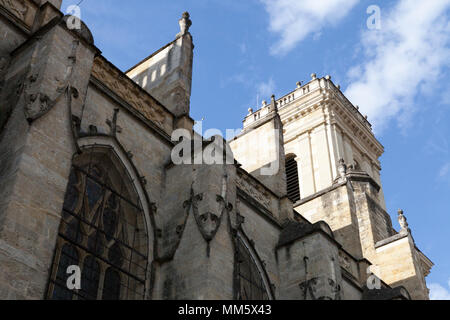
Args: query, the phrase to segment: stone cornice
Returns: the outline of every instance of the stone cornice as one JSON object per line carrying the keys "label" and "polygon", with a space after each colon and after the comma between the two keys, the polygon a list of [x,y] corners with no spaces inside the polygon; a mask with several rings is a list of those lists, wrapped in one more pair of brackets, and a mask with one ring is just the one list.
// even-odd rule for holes
{"label": "stone cornice", "polygon": [[260,214],[263,218],[281,230],[281,226],[277,219],[273,216],[272,212],[270,211],[257,200],[250,194],[249,195],[248,191],[242,190],[238,185],[237,190],[237,196],[243,201],[254,209],[256,213]]}
{"label": "stone cornice", "polygon": [[33,25],[36,15],[38,11],[39,7],[34,1],[28,0],[0,0],[0,5],[1,11],[9,13],[10,16],[12,16],[14,21],[19,24],[21,28],[30,31]]}
{"label": "stone cornice", "polygon": [[294,204],[293,206],[295,209],[302,205],[315,199],[324,195],[325,194],[330,192],[340,187],[348,185],[347,184],[347,182],[340,182],[342,183],[338,183],[334,184],[331,186],[313,194],[307,197],[302,199],[295,203]]}
{"label": "stone cornice", "polygon": [[[376,139],[371,130],[369,130],[366,126],[362,126],[354,117],[347,108],[342,105],[342,102],[337,99],[333,99],[330,101],[334,102],[330,105],[332,112],[330,119],[330,123],[345,124],[346,128],[346,133],[350,136],[354,137],[358,137],[361,141],[379,157],[384,153],[384,148],[378,140]],[[343,126],[339,126],[342,128]]]}
{"label": "stone cornice", "polygon": [[[236,183],[244,190],[249,190],[248,188],[244,187],[243,186],[242,182],[245,182],[250,187],[261,194],[263,196],[270,196],[279,200],[281,199],[269,188],[264,184],[241,167],[238,167],[237,170],[238,175],[238,179]],[[252,194],[255,192],[249,192],[248,193]],[[266,199],[269,201],[270,203],[270,199]],[[266,201],[260,201],[263,203]]]}
{"label": "stone cornice", "polygon": [[151,121],[163,130],[170,136],[174,128],[173,127],[175,116],[166,108],[147,92],[143,89],[111,63],[101,56],[95,58],[92,70],[92,76],[103,84],[109,89],[141,113],[146,119]]}
{"label": "stone cornice", "polygon": [[158,135],[162,140],[165,143],[172,148],[174,146],[174,142],[172,141],[170,136],[153,122],[149,120],[145,117],[140,112],[130,105],[107,87],[101,82],[92,76],[89,83],[103,94],[116,103],[125,109],[147,126],[150,130]]}
{"label": "stone cornice", "polygon": [[[330,124],[340,124],[347,134],[357,138],[361,151],[368,154],[370,149],[378,158],[384,153],[384,148],[373,134],[371,125],[367,119],[360,113],[358,108],[354,107],[351,103],[333,83],[330,79],[323,78],[313,80],[275,101],[279,112],[280,116],[285,127],[294,122],[310,114],[320,108],[324,110],[324,120]],[[264,111],[270,105],[267,105],[262,108],[254,112],[253,111],[244,119],[244,128],[251,127],[258,123],[261,123],[269,115]],[[301,132],[297,132],[297,136],[301,135],[307,131],[312,129],[305,126],[305,130]],[[370,159],[376,164],[379,159]]]}

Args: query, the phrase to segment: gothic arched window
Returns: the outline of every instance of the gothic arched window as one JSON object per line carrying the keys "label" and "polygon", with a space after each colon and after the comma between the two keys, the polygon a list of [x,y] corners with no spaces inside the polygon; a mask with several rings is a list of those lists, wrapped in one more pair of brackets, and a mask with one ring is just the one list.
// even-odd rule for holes
{"label": "gothic arched window", "polygon": [[[92,148],[74,159],[64,202],[62,216],[49,284],[47,298],[59,300],[88,300],[103,299],[107,300],[130,299],[143,299],[145,295],[148,241],[143,213],[142,204],[130,178],[118,159],[108,148]],[[81,269],[81,290],[69,290],[66,283],[71,274],[67,274],[67,268],[73,264]]]}
{"label": "gothic arched window", "polygon": [[288,197],[294,204],[301,199],[300,194],[299,175],[298,168],[298,164],[296,160],[296,155],[291,155],[286,157],[286,173],[287,189]]}
{"label": "gothic arched window", "polygon": [[235,269],[237,289],[237,300],[270,300],[271,298],[269,292],[270,291],[267,287],[269,283],[265,283],[262,272],[258,266],[254,258],[241,237],[239,235],[236,240],[236,246]]}

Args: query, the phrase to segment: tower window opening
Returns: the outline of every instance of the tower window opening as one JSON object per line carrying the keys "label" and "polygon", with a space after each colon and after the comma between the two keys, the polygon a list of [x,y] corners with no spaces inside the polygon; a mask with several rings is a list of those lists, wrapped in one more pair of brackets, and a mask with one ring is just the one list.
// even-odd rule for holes
{"label": "tower window opening", "polygon": [[288,197],[291,201],[295,203],[301,199],[300,194],[299,176],[298,169],[298,165],[294,155],[286,158],[286,171],[287,191]]}

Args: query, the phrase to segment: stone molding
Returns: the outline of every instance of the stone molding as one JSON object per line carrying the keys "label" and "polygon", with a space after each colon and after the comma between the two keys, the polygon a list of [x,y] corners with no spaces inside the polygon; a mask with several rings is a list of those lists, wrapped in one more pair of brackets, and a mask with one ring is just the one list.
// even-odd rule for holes
{"label": "stone molding", "polygon": [[103,57],[100,56],[95,58],[92,72],[92,76],[105,85],[109,89],[116,94],[122,99],[128,103],[143,115],[146,119],[151,121],[170,135],[173,129],[173,122],[174,116],[160,103],[114,66]]}
{"label": "stone molding", "polygon": [[36,14],[38,10],[38,5],[34,1],[28,0],[0,0],[0,5],[4,8],[17,19],[22,22],[27,29],[31,29],[33,25]]}
{"label": "stone molding", "polygon": [[238,170],[238,179],[236,179],[236,186],[238,187],[256,200],[268,210],[270,211],[271,208],[270,203],[271,203],[270,198],[275,196],[270,194],[266,189],[261,183],[257,183],[256,179],[252,179],[251,175],[246,175],[242,170]]}

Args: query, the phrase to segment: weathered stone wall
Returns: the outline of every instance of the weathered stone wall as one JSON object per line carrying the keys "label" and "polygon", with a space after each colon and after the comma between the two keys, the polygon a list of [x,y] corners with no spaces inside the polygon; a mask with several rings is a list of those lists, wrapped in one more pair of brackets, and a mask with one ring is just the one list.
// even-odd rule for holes
{"label": "weathered stone wall", "polygon": [[338,300],[342,299],[342,279],[338,257],[338,248],[334,242],[321,232],[313,232],[307,234],[296,240],[290,243],[283,244],[277,251],[278,261],[280,273],[280,299],[291,300],[314,300],[323,298],[327,299]]}
{"label": "weathered stone wall", "polygon": [[164,166],[169,163],[172,147],[172,143],[165,137],[152,131],[150,126],[148,126],[121,104],[117,103],[105,93],[101,91],[92,84],[89,88],[81,122],[81,128],[83,132],[90,132],[90,126],[94,126],[99,134],[110,134],[111,128],[107,123],[113,120],[115,109],[119,109],[117,116],[117,125],[122,129],[116,135],[118,140],[122,145],[126,152],[130,153],[132,160],[139,172],[147,181],[146,189],[152,202],[155,202],[157,206],[161,203],[162,190],[164,175]]}
{"label": "weathered stone wall", "polygon": [[244,221],[241,226],[244,233],[253,242],[255,251],[256,251],[260,259],[262,260],[270,282],[275,286],[275,295],[277,299],[280,297],[280,280],[278,267],[275,254],[275,249],[278,241],[281,228],[276,222],[270,220],[262,213],[252,206],[244,199],[240,197],[238,204],[237,210],[244,219]]}
{"label": "weathered stone wall", "polygon": [[175,117],[168,109],[136,84],[116,67],[110,63],[103,57],[97,57],[94,62],[92,74],[95,79],[99,81],[104,91],[108,92],[110,97],[116,100],[123,105],[128,107],[129,111],[133,112],[142,118],[142,120],[147,121],[157,126],[158,129],[163,131],[165,135],[170,136],[174,128]]}
{"label": "weathered stone wall", "polygon": [[[42,299],[45,292],[59,225],[61,211],[74,148],[67,100],[55,98],[59,93],[57,88],[63,84],[69,67],[73,67],[70,83],[79,89],[78,101],[74,100],[74,106],[84,100],[86,88],[95,51],[90,47],[79,43],[76,36],[59,24],[47,29],[37,41],[29,41],[14,53],[6,78],[8,79],[19,73],[23,74],[24,85],[16,104],[12,106],[12,115],[3,132],[0,140],[2,180],[0,215],[0,253],[2,269],[2,280],[0,286],[0,297],[6,299],[22,298],[33,299]],[[70,58],[74,55],[77,63],[73,66]],[[51,99],[56,99],[54,107]],[[80,45],[74,47],[74,41]],[[40,103],[37,110],[35,103]]]}
{"label": "weathered stone wall", "polygon": [[[236,195],[234,183],[236,172],[234,165],[196,165],[194,166],[178,166],[170,169],[166,179],[176,186],[175,179],[184,186],[184,190],[179,190],[178,199],[173,199],[176,205],[166,204],[174,211],[166,213],[171,217],[165,219],[166,223],[162,232],[162,241],[166,242],[159,248],[168,250],[166,255],[168,259],[164,259],[158,263],[161,267],[161,271],[157,276],[157,290],[154,298],[173,299],[233,299],[234,248],[231,233],[231,222],[235,215],[236,201]],[[184,171],[189,178],[183,181],[178,174]],[[167,200],[172,190],[167,190]],[[172,248],[167,248],[167,243],[172,244]],[[170,260],[169,252],[174,258]]]}
{"label": "weathered stone wall", "polygon": [[361,245],[359,236],[358,223],[355,206],[352,198],[352,194],[347,185],[341,185],[322,194],[308,201],[308,198],[295,209],[312,223],[315,223],[322,220],[327,222],[333,231],[336,240],[342,244],[346,250],[356,257],[362,257]]}
{"label": "weathered stone wall", "polygon": [[394,287],[403,286],[408,290],[413,300],[429,300],[428,291],[424,277],[424,270],[421,269],[418,254],[411,236],[407,236],[394,241],[393,241],[382,246],[377,247],[376,252],[376,265],[378,266],[379,276],[387,283]]}
{"label": "weathered stone wall", "polygon": [[341,284],[342,296],[342,300],[362,300],[362,291],[359,287],[355,286],[353,282],[344,277],[343,276],[343,280]]}
{"label": "weathered stone wall", "polygon": [[262,124],[243,133],[229,142],[234,155],[235,159],[242,164],[242,168],[244,169],[268,187],[274,193],[279,197],[285,197],[287,193],[285,163],[285,155],[281,121],[276,113],[271,113],[266,120]]}
{"label": "weathered stone wall", "polygon": [[178,116],[189,114],[192,79],[193,51],[194,46],[192,40],[192,36],[188,33],[177,35],[176,39],[134,67],[127,71],[127,75],[161,102],[170,108],[171,112]]}
{"label": "weathered stone wall", "polygon": [[[378,158],[383,148],[372,135],[369,124],[328,79],[316,79],[256,112],[251,112],[244,122],[245,131],[230,143],[238,161],[242,162],[243,170],[237,164],[215,165],[174,165],[171,161],[172,142],[170,136],[174,129],[182,127],[191,130],[193,123],[188,114],[192,71],[192,38],[188,31],[190,23],[187,13],[180,21],[181,32],[174,41],[129,71],[130,78],[100,55],[86,26],[77,32],[68,31],[64,22],[53,20],[63,15],[52,6],[61,7],[61,0],[41,1],[0,1],[0,82],[0,205],[0,299],[44,299],[60,221],[60,216],[73,157],[79,147],[113,145],[137,189],[144,207],[149,244],[148,299],[232,299],[235,295],[235,241],[237,234],[244,235],[253,256],[277,299],[313,299],[321,297],[336,299],[360,299],[367,276],[368,259],[380,268],[377,274],[391,286],[404,285],[414,298],[425,299],[428,293],[424,278],[433,264],[416,248],[411,236],[398,237],[384,208],[383,193],[376,187],[380,182]],[[302,200],[297,205],[297,211],[313,225],[301,218],[303,234],[286,242],[286,222],[293,219],[292,203],[286,198],[285,153],[298,156]],[[337,180],[340,157],[351,163],[356,160],[367,176],[360,172],[356,178],[348,175]],[[262,175],[260,169],[275,164],[278,170],[272,175]],[[255,144],[261,135],[267,135],[263,143]]]}

